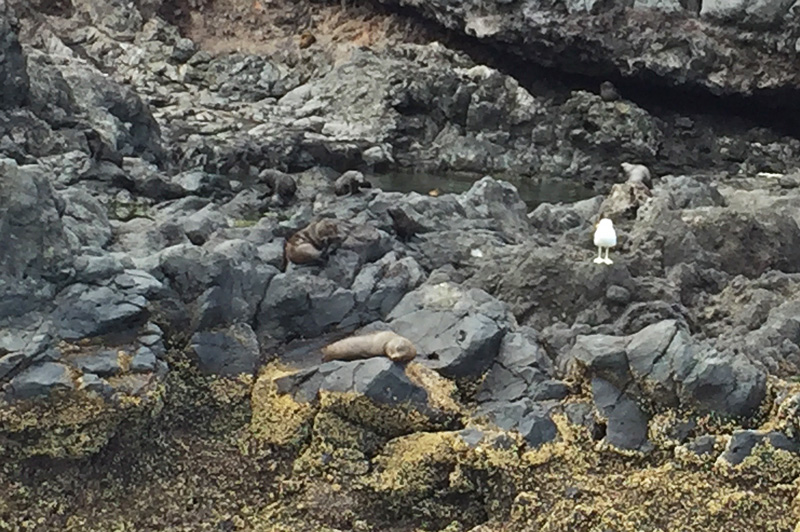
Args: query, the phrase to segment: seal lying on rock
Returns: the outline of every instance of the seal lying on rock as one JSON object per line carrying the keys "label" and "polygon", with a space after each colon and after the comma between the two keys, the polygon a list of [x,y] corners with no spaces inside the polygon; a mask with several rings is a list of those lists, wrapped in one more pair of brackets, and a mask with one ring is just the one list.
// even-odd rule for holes
{"label": "seal lying on rock", "polygon": [[637,183],[642,184],[650,188],[652,187],[652,183],[650,171],[645,165],[637,164],[633,164],[625,162],[620,165],[626,177],[628,183]]}
{"label": "seal lying on rock", "polygon": [[321,219],[310,224],[292,235],[285,243],[281,270],[285,271],[289,261],[298,264],[307,264],[321,260],[332,244],[343,241],[342,236],[339,232],[339,226],[335,220],[329,219]]}
{"label": "seal lying on rock", "polygon": [[297,189],[297,184],[293,177],[282,172],[272,169],[266,169],[260,173],[259,180],[266,185],[267,189],[265,193],[259,199],[263,199],[273,195],[277,195],[278,202],[284,206],[289,204],[296,195]]}
{"label": "seal lying on rock", "polygon": [[373,333],[345,338],[322,348],[323,361],[340,360],[355,360],[384,355],[396,362],[404,362],[412,360],[417,354],[416,348],[411,341],[391,331],[381,331]]}
{"label": "seal lying on rock", "polygon": [[361,188],[371,188],[372,184],[368,181],[367,181],[362,173],[358,171],[351,170],[344,173],[335,181],[334,188],[334,193],[338,196],[354,194],[358,193]]}

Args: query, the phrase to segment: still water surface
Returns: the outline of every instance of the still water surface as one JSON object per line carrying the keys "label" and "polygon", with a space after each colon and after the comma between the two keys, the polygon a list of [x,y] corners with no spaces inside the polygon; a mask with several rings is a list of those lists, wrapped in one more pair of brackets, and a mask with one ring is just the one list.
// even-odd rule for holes
{"label": "still water surface", "polygon": [[[432,190],[438,190],[439,194],[453,193],[457,194],[467,191],[475,181],[479,180],[482,176],[474,174],[451,173],[445,174],[411,173],[394,173],[379,175],[372,175],[368,177],[374,186],[385,191],[406,192],[414,191],[423,194],[427,194]],[[495,177],[509,182],[516,186],[521,198],[527,205],[529,210],[533,210],[537,206],[542,203],[574,202],[594,196],[598,194],[575,181],[556,179],[537,180],[529,178],[514,179],[506,177]]]}

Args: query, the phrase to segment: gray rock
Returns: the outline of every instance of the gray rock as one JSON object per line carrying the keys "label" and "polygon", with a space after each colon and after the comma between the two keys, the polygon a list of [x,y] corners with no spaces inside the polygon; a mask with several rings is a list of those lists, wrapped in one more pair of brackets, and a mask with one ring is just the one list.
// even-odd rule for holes
{"label": "gray rock", "polygon": [[713,453],[716,442],[716,437],[712,435],[704,435],[696,438],[685,444],[685,448],[699,456],[705,456]]}
{"label": "gray rock", "polygon": [[476,397],[479,403],[485,402],[527,400],[535,402],[565,398],[569,393],[569,389],[564,383],[551,378],[554,374],[554,368],[544,349],[539,343],[538,336],[534,330],[528,327],[522,327],[517,331],[507,333],[503,338],[498,356],[478,389]]}
{"label": "gray rock", "polygon": [[[94,284],[103,281],[123,272],[124,268],[123,264],[115,257],[110,254],[102,252],[101,250],[83,249],[81,255],[77,257],[75,263],[76,275],[75,280],[87,284]],[[90,255],[95,251],[98,255]]]}
{"label": "gray rock", "polygon": [[451,283],[442,283],[437,285],[424,285],[405,296],[388,317],[388,322],[396,333],[406,337],[415,344],[419,357],[428,365],[449,378],[478,377],[489,368],[498,354],[502,337],[510,327],[510,318],[504,305],[481,290],[473,289],[468,290]]}
{"label": "gray rock", "polygon": [[[482,261],[468,284],[490,290],[493,296],[507,303],[515,316],[526,316],[524,324],[542,330],[552,325],[555,320],[571,323],[575,322],[595,325],[611,317],[611,308],[603,302],[609,285],[621,286],[633,292],[636,288],[636,282],[632,276],[630,266],[618,260],[611,266],[600,268],[591,262],[592,254],[591,239],[584,234],[581,238],[588,245],[580,251],[568,246],[570,257],[566,259],[562,246],[543,246],[530,239],[521,245],[495,248],[491,260]],[[587,313],[597,314],[597,317],[586,316]],[[505,265],[501,268],[497,267],[498,262]]]}
{"label": "gray rock", "polygon": [[748,457],[755,446],[762,443],[769,443],[774,449],[780,449],[795,453],[800,452],[800,444],[788,438],[782,432],[774,431],[736,430],[732,435],[723,453],[720,458],[725,460],[733,465],[741,463],[744,459]]}
{"label": "gray rock", "polygon": [[544,233],[551,234],[560,234],[572,229],[589,226],[599,209],[603,201],[603,196],[596,197],[572,203],[554,205],[547,203],[543,203],[537,206],[528,216],[532,227]]}
{"label": "gray rock", "polygon": [[54,362],[44,362],[30,367],[15,377],[8,385],[7,392],[12,399],[31,399],[36,397],[45,396],[55,391],[71,390],[75,388],[75,384],[72,380],[67,366]]}
{"label": "gray rock", "polygon": [[785,18],[794,2],[793,0],[703,0],[700,15],[705,18],[739,23],[746,26],[753,27],[768,25],[774,25],[780,22]]}
{"label": "gray rock", "polygon": [[[586,402],[576,402],[564,404],[564,413],[571,424],[585,427],[590,433],[594,439],[600,439],[601,435],[600,425],[596,422],[592,405]],[[602,432],[605,433],[605,427],[602,427]]]}
{"label": "gray rock", "polygon": [[498,427],[502,430],[512,430],[518,427],[521,420],[532,410],[532,406],[530,402],[526,400],[519,400],[515,401],[484,402],[475,414],[479,416],[487,416]]}
{"label": "gray rock", "polygon": [[[746,334],[744,341],[743,350],[751,360],[758,361],[763,364],[773,373],[784,376],[782,368],[795,368],[800,360],[800,316],[800,302],[794,300],[784,301],[782,297],[771,291],[755,292],[750,298],[754,307],[743,309],[742,318],[755,321],[757,325],[753,327],[751,322],[748,326],[754,330]],[[736,338],[735,343],[739,345],[740,339]]]}
{"label": "gray rock", "polygon": [[475,216],[470,214],[469,210],[476,210],[477,216],[492,219],[495,225],[503,234],[519,236],[528,234],[530,227],[527,217],[527,207],[520,197],[517,188],[509,182],[496,180],[489,176],[485,176],[474,183],[468,191],[459,196],[459,202],[467,212],[468,217]]}
{"label": "gray rock", "polygon": [[79,389],[82,390],[100,395],[102,397],[109,398],[113,396],[114,390],[112,386],[104,379],[92,373],[86,373],[79,378]]}
{"label": "gray rock", "polygon": [[99,336],[112,332],[128,330],[143,324],[148,319],[147,301],[142,295],[131,295],[117,291],[107,286],[90,286],[75,283],[58,295],[53,319],[59,335],[63,339],[75,340],[88,337]]}
{"label": "gray rock", "polygon": [[22,362],[29,358],[25,353],[19,352],[13,352],[0,356],[0,381],[4,381],[10,374],[22,364]]}
{"label": "gray rock", "polygon": [[259,334],[266,334],[277,339],[289,339],[301,336],[310,337],[316,336],[342,321],[355,307],[355,299],[352,292],[341,288],[331,281],[305,273],[298,269],[288,273],[275,275],[270,283],[260,307],[258,315]]}
{"label": "gray rock", "polygon": [[344,288],[351,288],[357,274],[358,274],[362,264],[362,258],[358,253],[346,249],[342,249],[332,254],[329,258],[325,265],[324,274],[329,280],[340,283]]}
{"label": "gray rock", "polygon": [[218,94],[234,101],[258,101],[270,96],[280,97],[301,84],[300,72],[291,70],[285,65],[274,62],[264,57],[236,53],[221,56],[211,60],[207,72],[210,82],[218,87]]}
{"label": "gray rock", "polygon": [[110,32],[119,38],[131,39],[141,28],[143,23],[141,15],[135,3],[131,0],[73,0],[74,7],[88,14],[92,23]]}
{"label": "gray rock", "polygon": [[360,224],[352,228],[348,228],[347,237],[341,245],[341,249],[350,251],[356,253],[361,259],[363,263],[369,263],[377,260],[391,250],[392,242],[388,234],[370,225]]}
{"label": "gray rock", "polygon": [[624,389],[631,380],[628,364],[626,349],[628,342],[628,338],[605,335],[593,335],[591,336],[578,336],[571,350],[571,358],[583,365],[589,370],[590,374],[604,379],[614,384],[619,388]]}
{"label": "gray rock", "polygon": [[[29,102],[32,110],[50,124],[62,123],[75,113],[75,100],[71,90],[58,69],[48,55],[34,50],[29,50],[27,58],[28,73],[30,81]],[[79,152],[73,154],[88,162],[86,154]],[[10,100],[2,98],[4,102]]]}
{"label": "gray rock", "polygon": [[292,393],[296,397],[308,401],[316,398],[318,391],[323,390],[338,392],[354,392],[362,394],[381,404],[397,405],[408,403],[418,410],[426,412],[430,410],[427,403],[428,395],[426,391],[410,381],[405,373],[403,365],[397,364],[386,358],[377,357],[360,361],[347,362],[335,361],[326,363],[314,368],[280,378],[276,381],[279,391]]}
{"label": "gray rock", "polygon": [[534,411],[529,413],[520,421],[518,429],[520,433],[531,447],[535,448],[539,447],[545,443],[555,440],[558,434],[557,427],[548,414],[540,411]]}
{"label": "gray rock", "polygon": [[117,351],[112,349],[104,349],[96,353],[88,355],[84,355],[70,361],[81,371],[95,374],[104,377],[114,376],[122,373],[122,368],[119,355]]}
{"label": "gray rock", "polygon": [[504,336],[496,362],[511,370],[521,369],[527,367],[535,367],[549,375],[553,374],[553,365],[545,350],[541,345],[536,331],[529,327],[521,327],[517,330],[509,333]]}
{"label": "gray rock", "polygon": [[214,231],[223,227],[227,227],[227,221],[224,215],[220,212],[218,207],[211,203],[200,210],[189,215],[182,220],[181,224],[187,236],[192,243],[196,245],[202,245],[207,241]]}
{"label": "gray rock", "polygon": [[357,301],[364,300],[367,322],[372,317],[384,319],[409,291],[418,287],[425,278],[425,273],[417,262],[412,257],[407,257],[397,260],[395,253],[389,253],[375,263],[369,265],[361,270],[352,285]]}
{"label": "gray rock", "polygon": [[185,195],[209,196],[219,185],[220,176],[213,175],[199,170],[192,170],[180,173],[172,177],[171,181],[180,188]]}
{"label": "gray rock", "polygon": [[131,268],[126,268],[122,273],[114,277],[113,282],[115,287],[127,293],[146,297],[150,298],[158,295],[163,292],[163,284],[147,272]]}
{"label": "gray rock", "polygon": [[479,389],[476,397],[479,402],[494,401],[515,401],[523,398],[530,384],[523,379],[523,378],[508,370],[502,365],[495,363],[488,372]]}
{"label": "gray rock", "polygon": [[4,80],[0,95],[0,109],[12,109],[20,106],[27,100],[29,87],[29,79],[27,71],[26,59],[22,51],[17,34],[17,21],[5,14],[0,19],[0,56],[4,57],[0,65],[0,77]]}
{"label": "gray rock", "polygon": [[49,182],[38,166],[18,166],[14,160],[0,158],[0,172],[3,176],[0,186],[0,249],[4,250],[0,257],[0,301],[0,317],[26,314],[34,308],[41,297],[48,300],[52,297],[47,286],[51,282],[62,282],[69,274],[73,257],[73,251],[66,236],[60,216],[60,205]]}
{"label": "gray rock", "polygon": [[480,430],[473,428],[469,428],[459,431],[458,434],[459,438],[471,448],[475,448],[482,441],[484,437],[484,433]]}
{"label": "gray rock", "polygon": [[156,370],[157,359],[155,354],[152,349],[142,346],[134,354],[130,363],[130,371],[137,373],[151,372]]}
{"label": "gray rock", "polygon": [[69,238],[71,238],[73,247],[90,246],[102,248],[111,240],[111,229],[107,214],[107,209],[102,206],[99,201],[87,193],[77,189],[69,189],[59,194],[66,204],[62,217],[62,222]]}
{"label": "gray rock", "polygon": [[625,305],[629,302],[631,298],[631,294],[629,290],[624,287],[616,285],[612,285],[608,287],[606,292],[605,297],[608,302],[617,304],[621,305]]}
{"label": "gray rock", "polygon": [[534,402],[552,400],[560,400],[568,396],[570,392],[569,387],[563,382],[558,380],[549,379],[541,381],[533,381],[528,387],[525,395]]}
{"label": "gray rock", "polygon": [[225,376],[235,376],[241,374],[252,375],[256,368],[260,357],[259,344],[255,334],[248,324],[236,324],[225,330],[214,332],[199,332],[192,336],[191,347],[198,359],[199,367],[204,373]]}
{"label": "gray rock", "polygon": [[601,378],[594,378],[591,382],[593,399],[599,411],[607,420],[607,426],[605,440],[608,444],[622,449],[639,450],[646,450],[652,446],[647,439],[648,429],[648,420],[646,416],[635,402],[611,383]]}
{"label": "gray rock", "polygon": [[[132,89],[118,84],[86,61],[70,61],[57,64],[63,77],[73,94],[82,95],[76,101],[79,111],[83,112],[94,130],[103,138],[108,139],[121,155],[126,156],[137,155],[150,162],[161,161],[166,156],[161,141],[160,129],[149,108]],[[128,5],[128,0],[102,0],[103,7],[108,2],[123,2]],[[88,4],[96,4],[87,0],[81,0]],[[136,12],[135,7],[129,12]]]}
{"label": "gray rock", "polygon": [[197,50],[197,47],[191,39],[185,38],[179,38],[176,43],[171,57],[175,62],[184,63],[190,59],[194,55]]}
{"label": "gray rock", "polygon": [[[646,61],[638,61],[656,47],[661,46],[670,35],[689,35],[691,31],[688,27],[664,25],[664,16],[641,12],[642,1],[637,4],[640,9],[619,10],[617,4],[607,2],[575,0],[565,3],[517,3],[499,2],[487,5],[477,0],[471,0],[454,5],[444,0],[432,0],[419,9],[419,13],[450,29],[489,40],[502,41],[503,51],[533,58],[536,63],[548,66],[558,64],[561,69],[574,73],[586,72],[590,65],[608,65],[604,71],[625,72],[627,76],[641,78],[661,74],[674,84],[695,84],[711,90],[746,93],[750,85],[749,73],[759,65],[770,64],[764,76],[778,84],[787,78],[780,73],[791,71],[793,49],[786,49],[776,57],[775,52],[746,46],[731,45],[730,39],[738,34],[738,28],[727,26],[726,21],[749,24],[774,22],[775,27],[787,24],[787,12],[792,3],[788,0],[716,0],[702,3],[702,13],[714,30],[701,44],[702,54],[676,49],[662,52]],[[724,81],[715,76],[723,63],[730,65]],[[384,4],[416,6],[406,0],[381,0]],[[592,21],[591,29],[569,23],[579,19]],[[754,38],[760,43],[775,42],[765,32]],[[686,17],[698,11],[696,3],[684,2],[689,8]],[[659,7],[668,3],[647,1],[645,5]],[[574,46],[575,39],[581,39],[581,46]],[[719,14],[723,20],[710,17]],[[547,42],[543,47],[539,38]]]}
{"label": "gray rock", "polygon": [[579,336],[570,352],[570,357],[585,367],[591,376],[609,381],[620,390],[628,389],[631,384],[636,384],[636,396],[662,408],[674,407],[679,404],[691,406],[705,412],[715,412],[726,415],[748,417],[755,412],[766,394],[766,375],[742,355],[732,352],[720,352],[694,340],[673,320],[666,320],[649,326],[634,335],[623,337],[599,335]]}
{"label": "gray rock", "polygon": [[701,405],[707,410],[720,412],[736,416],[746,417],[752,415],[757,409],[766,395],[766,373],[752,365],[744,356],[731,353],[721,353],[709,352],[699,355],[700,359],[684,380],[681,392],[682,398],[689,399]]}
{"label": "gray rock", "polygon": [[725,206],[725,201],[715,185],[687,176],[663,176],[655,190],[656,194],[666,193],[671,209],[692,209],[702,207]]}
{"label": "gray rock", "polygon": [[634,0],[634,7],[638,9],[651,9],[666,12],[679,12],[684,10],[684,8],[678,0]]}

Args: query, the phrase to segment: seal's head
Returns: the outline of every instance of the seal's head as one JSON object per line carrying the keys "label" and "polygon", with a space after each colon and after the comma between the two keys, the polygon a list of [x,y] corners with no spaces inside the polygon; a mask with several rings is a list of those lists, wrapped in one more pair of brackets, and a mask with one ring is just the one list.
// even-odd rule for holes
{"label": "seal's head", "polygon": [[332,242],[341,240],[341,236],[339,232],[339,226],[335,220],[326,218],[319,221],[316,226],[315,229],[316,236],[322,241],[327,242]]}
{"label": "seal's head", "polygon": [[396,362],[404,362],[409,361],[415,358],[417,354],[416,349],[412,342],[405,338],[401,337],[395,337],[387,342],[385,349],[385,353],[387,357]]}

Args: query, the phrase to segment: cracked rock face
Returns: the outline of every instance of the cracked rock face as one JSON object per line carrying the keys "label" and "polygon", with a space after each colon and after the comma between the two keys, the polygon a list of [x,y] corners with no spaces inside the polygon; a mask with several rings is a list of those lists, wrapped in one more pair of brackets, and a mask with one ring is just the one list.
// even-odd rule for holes
{"label": "cracked rock face", "polygon": [[635,395],[661,408],[693,403],[702,411],[711,411],[734,416],[750,416],[760,404],[766,394],[766,375],[743,356],[732,353],[718,353],[692,341],[688,333],[672,319],[648,326],[634,335],[623,337],[601,336],[578,336],[570,355],[591,374],[612,383],[621,390],[636,389]]}
{"label": "cracked rock face", "polygon": [[[382,0],[383,3],[411,7],[446,27],[471,35],[540,64],[578,73],[605,76],[617,74],[645,79],[661,79],[666,85],[695,85],[719,94],[748,93],[757,89],[786,88],[797,90],[800,80],[794,66],[794,41],[797,37],[791,1],[779,0],[733,2],[726,0],[703,2],[699,12],[692,3],[664,2],[635,2],[632,7],[600,2],[589,3],[553,2],[548,4],[525,2],[504,2],[490,3],[474,0],[454,4],[441,0]],[[763,46],[755,47],[749,43],[751,37]]]}
{"label": "cracked rock face", "polygon": [[637,403],[643,403],[651,413],[670,408],[695,408],[699,411],[738,417],[751,417],[766,396],[766,373],[757,368],[743,355],[732,352],[719,353],[692,341],[688,333],[672,319],[648,326],[634,335],[622,337],[597,335],[578,336],[569,356],[583,367],[591,379],[593,398],[598,409],[608,420],[606,441],[621,448],[642,449],[647,447],[648,416]]}

